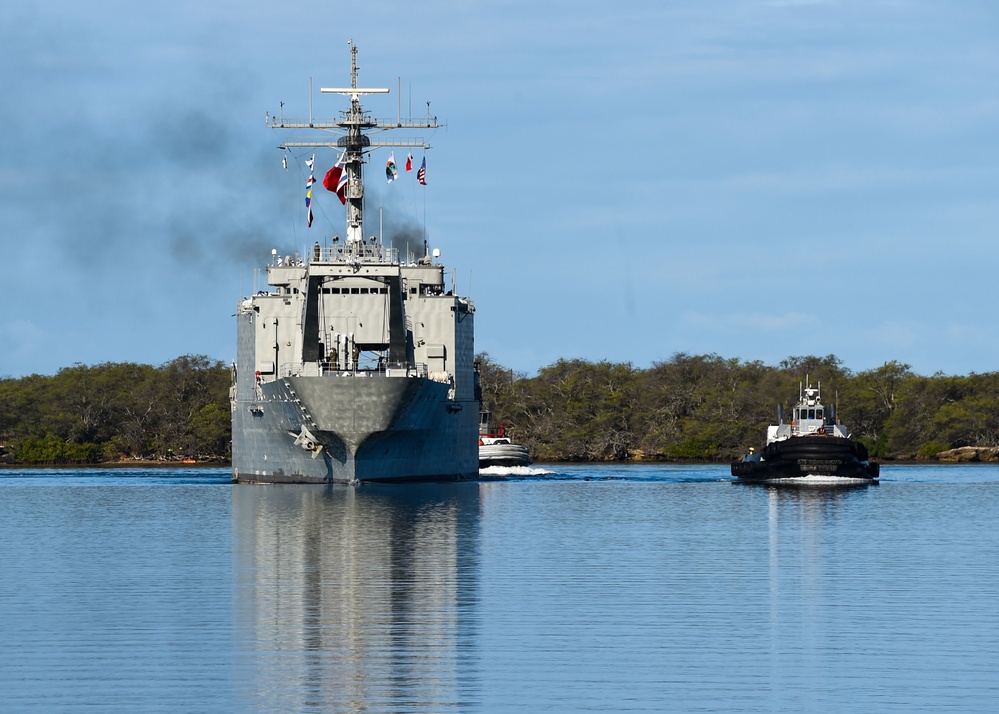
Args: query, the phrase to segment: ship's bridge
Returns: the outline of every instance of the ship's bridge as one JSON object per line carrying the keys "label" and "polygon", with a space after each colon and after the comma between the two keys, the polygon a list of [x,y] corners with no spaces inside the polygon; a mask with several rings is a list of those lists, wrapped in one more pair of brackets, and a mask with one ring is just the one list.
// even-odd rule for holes
{"label": "ship's bridge", "polygon": [[825,408],[820,401],[819,389],[810,387],[803,389],[802,397],[797,405],[793,408],[792,427],[792,433],[796,436],[812,434],[826,434]]}

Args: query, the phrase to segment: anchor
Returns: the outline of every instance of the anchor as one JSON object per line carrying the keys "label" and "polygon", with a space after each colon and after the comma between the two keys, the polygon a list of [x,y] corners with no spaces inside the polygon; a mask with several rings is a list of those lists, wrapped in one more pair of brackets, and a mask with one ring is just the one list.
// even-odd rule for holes
{"label": "anchor", "polygon": [[315,459],[322,453],[324,447],[314,435],[302,424],[300,433],[288,432],[290,436],[294,437],[294,444],[312,453],[312,458]]}

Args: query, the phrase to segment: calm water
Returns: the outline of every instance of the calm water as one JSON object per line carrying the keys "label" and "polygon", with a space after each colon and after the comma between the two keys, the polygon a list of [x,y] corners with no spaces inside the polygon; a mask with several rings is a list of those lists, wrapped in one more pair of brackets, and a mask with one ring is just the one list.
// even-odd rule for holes
{"label": "calm water", "polygon": [[337,487],[232,487],[226,470],[0,470],[0,710],[60,712],[411,712],[484,711],[995,712],[999,706],[999,466],[884,466],[880,486],[773,489],[731,483],[725,466],[553,466],[555,472],[448,485]]}

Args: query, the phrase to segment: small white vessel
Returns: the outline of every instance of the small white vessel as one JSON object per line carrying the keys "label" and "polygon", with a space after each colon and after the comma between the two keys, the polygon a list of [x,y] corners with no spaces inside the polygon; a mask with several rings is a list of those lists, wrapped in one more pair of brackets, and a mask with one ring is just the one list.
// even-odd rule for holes
{"label": "small white vessel", "polygon": [[479,432],[479,467],[502,466],[506,467],[531,465],[531,461],[527,447],[512,442],[505,432],[505,425],[501,423],[498,432],[492,432],[491,416],[489,412],[484,411],[480,412]]}

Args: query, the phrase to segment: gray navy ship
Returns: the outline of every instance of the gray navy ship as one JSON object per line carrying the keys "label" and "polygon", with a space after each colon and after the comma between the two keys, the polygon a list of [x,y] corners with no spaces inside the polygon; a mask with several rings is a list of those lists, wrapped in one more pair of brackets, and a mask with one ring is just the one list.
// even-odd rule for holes
{"label": "gray navy ship", "polygon": [[374,141],[368,134],[391,129],[432,130],[438,127],[436,118],[374,120],[359,102],[363,95],[386,93],[390,90],[357,87],[357,47],[352,45],[351,87],[320,90],[349,97],[350,107],[331,120],[268,118],[273,128],[324,132],[319,137],[285,141],[282,148],[325,147],[339,153],[337,188],[346,210],[345,238],[333,237],[298,256],[272,251],[266,273],[268,288],[241,300],[237,309],[237,354],[231,391],[233,481],[251,483],[308,483],[461,479],[478,476],[477,440],[480,399],[474,356],[474,306],[448,288],[438,249],[414,255],[404,248],[394,248],[377,233],[365,237],[362,169],[371,151],[381,147],[427,147],[422,140]]}

